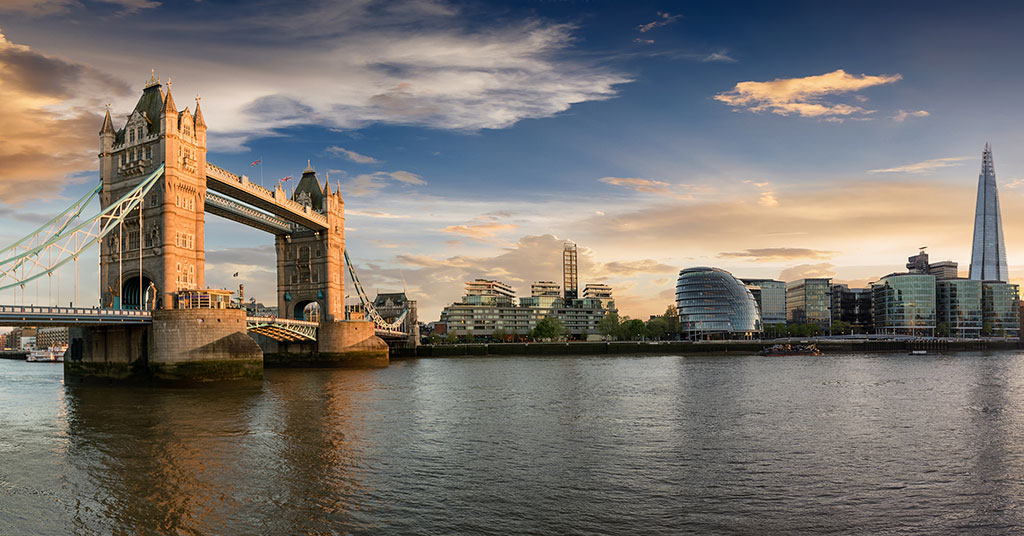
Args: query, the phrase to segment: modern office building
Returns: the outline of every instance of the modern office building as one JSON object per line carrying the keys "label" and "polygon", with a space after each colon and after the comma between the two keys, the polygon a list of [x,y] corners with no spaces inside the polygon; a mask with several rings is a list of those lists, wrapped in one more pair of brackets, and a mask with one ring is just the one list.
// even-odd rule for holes
{"label": "modern office building", "polygon": [[722,269],[706,267],[694,267],[681,270],[678,277],[676,289],[676,304],[683,334],[691,339],[742,338],[747,339],[759,336],[762,331],[762,324],[757,305],[751,292],[744,284],[730,273]]}
{"label": "modern office building", "polygon": [[936,284],[936,314],[937,326],[944,325],[948,330],[948,336],[959,338],[976,338],[980,336],[983,324],[982,317],[982,282],[968,279],[937,279]]}
{"label": "modern office building", "polygon": [[798,324],[816,324],[820,326],[827,332],[831,323],[831,278],[805,278],[787,283],[786,290],[787,322]]}
{"label": "modern office building", "polygon": [[921,247],[918,254],[908,258],[907,268],[909,273],[918,274],[930,274],[936,276],[937,279],[954,279],[958,278],[958,263],[951,261],[942,261],[930,264],[928,255],[925,251],[926,247]]}
{"label": "modern office building", "polygon": [[763,325],[776,324],[785,324],[787,319],[786,296],[786,283],[781,281],[766,279],[741,279],[751,292],[758,306]]}
{"label": "modern office building", "polygon": [[474,305],[485,305],[510,306],[514,304],[515,300],[515,293],[512,287],[499,281],[482,279],[476,279],[465,284],[466,293],[463,299],[463,303]]}
{"label": "modern office building", "polygon": [[37,329],[36,340],[36,347],[40,349],[47,349],[53,347],[67,347],[69,343],[69,329],[66,327],[41,327]]}
{"label": "modern office building", "polygon": [[584,289],[583,299],[599,300],[603,306],[613,302],[612,293],[612,287],[605,284],[587,283]]}
{"label": "modern office building", "polygon": [[854,333],[869,333],[873,330],[872,317],[872,288],[851,288],[844,284],[832,284],[830,306],[831,319],[833,323],[840,321],[850,324]]}
{"label": "modern office building", "polygon": [[565,242],[563,252],[563,278],[564,298],[566,302],[578,298],[578,264],[577,245],[572,242]]}
{"label": "modern office building", "polygon": [[875,333],[891,335],[933,336],[936,328],[936,277],[929,274],[893,273],[872,284],[873,320]]}
{"label": "modern office building", "polygon": [[1018,285],[1003,282],[986,281],[982,283],[982,334],[991,336],[1010,337],[1018,337],[1020,332],[1019,315],[1020,298]]}
{"label": "modern office building", "polygon": [[959,278],[958,267],[958,263],[951,261],[941,261],[939,262],[930,264],[928,273],[935,276],[937,280],[950,280]]}
{"label": "modern office building", "polygon": [[[605,314],[616,311],[611,295],[612,289],[604,285],[606,298],[586,297],[582,299],[565,300],[557,293],[558,285],[550,282],[537,282],[530,286],[532,296],[519,298],[519,304],[515,305],[515,297],[511,287],[500,282],[480,279],[466,283],[466,295],[458,302],[444,308],[439,324],[444,326],[445,333],[452,333],[458,336],[490,337],[497,329],[509,334],[528,335],[541,319],[554,316],[560,320],[571,336],[578,337],[598,333],[598,324]],[[556,293],[552,296],[552,284]]]}
{"label": "modern office building", "polygon": [[999,200],[991,148],[987,142],[983,151],[982,171],[979,176],[971,262],[969,274],[969,279],[985,281],[1001,281],[1005,282],[1009,280]]}

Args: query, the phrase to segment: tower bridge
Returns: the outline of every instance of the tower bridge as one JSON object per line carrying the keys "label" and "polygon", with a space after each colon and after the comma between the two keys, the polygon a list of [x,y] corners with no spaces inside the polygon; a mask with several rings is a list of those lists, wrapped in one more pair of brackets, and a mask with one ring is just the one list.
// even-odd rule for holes
{"label": "tower bridge", "polygon": [[[73,262],[76,275],[80,256],[87,248],[99,243],[99,308],[0,306],[0,325],[65,325],[73,327],[65,372],[73,376],[121,378],[146,370],[151,378],[224,379],[262,375],[263,360],[288,365],[387,366],[388,350],[383,338],[400,339],[410,337],[408,313],[380,315],[363,290],[351,262],[347,267],[370,320],[347,320],[344,301],[345,264],[344,205],[340,188],[321,183],[309,164],[290,197],[279,184],[271,190],[207,161],[207,127],[197,96],[194,113],[187,107],[179,111],[168,88],[152,77],[122,127],[116,128],[108,107],[100,132],[100,185],[44,226],[0,252],[0,289],[22,287],[30,281],[52,277],[60,267]],[[273,235],[276,256],[278,317],[246,317],[243,310],[230,308],[228,292],[205,290],[205,213],[213,214]],[[101,212],[83,221],[82,211],[97,196]],[[198,293],[207,299],[203,308],[181,295]]]}

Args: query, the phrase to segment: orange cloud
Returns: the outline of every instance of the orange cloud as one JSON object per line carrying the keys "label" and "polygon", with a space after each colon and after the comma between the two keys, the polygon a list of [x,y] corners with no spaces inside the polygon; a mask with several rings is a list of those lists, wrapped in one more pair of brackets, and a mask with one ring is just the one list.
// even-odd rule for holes
{"label": "orange cloud", "polygon": [[794,114],[804,117],[824,117],[839,118],[859,114],[868,114],[874,111],[847,104],[825,102],[822,97],[855,92],[866,88],[893,83],[902,79],[902,75],[851,75],[840,69],[830,73],[800,78],[778,79],[766,82],[747,81],[738,83],[732,90],[715,95],[714,99],[739,109],[744,109],[755,112],[768,112],[780,115],[789,115]]}

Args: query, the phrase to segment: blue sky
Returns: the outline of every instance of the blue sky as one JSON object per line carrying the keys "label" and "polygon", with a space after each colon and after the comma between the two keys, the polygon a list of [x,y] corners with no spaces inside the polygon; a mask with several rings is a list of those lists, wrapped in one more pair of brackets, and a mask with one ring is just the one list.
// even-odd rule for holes
{"label": "blue sky", "polygon": [[[261,157],[266,183],[301,172],[308,158],[323,178],[341,182],[346,203],[349,251],[371,291],[409,287],[428,321],[461,293],[462,281],[478,277],[500,278],[525,293],[535,279],[559,279],[560,241],[572,238],[583,248],[582,281],[609,282],[624,313],[642,317],[665,310],[679,269],[696,264],[720,266],[740,276],[784,278],[824,274],[859,286],[898,269],[918,246],[928,245],[933,257],[968,264],[974,195],[983,144],[992,141],[1001,191],[1011,272],[1024,265],[1024,220],[1016,215],[1024,174],[1019,94],[1024,73],[1017,67],[1024,45],[1016,32],[1024,8],[1013,4],[896,3],[480,2],[420,0],[289,3],[131,0],[15,0],[0,7],[0,72],[14,73],[0,81],[0,221],[4,238],[15,239],[21,221],[54,212],[96,180],[96,131],[106,101],[122,116],[134,103],[151,69],[173,80],[174,100],[183,108],[199,92],[210,131],[210,162],[257,178],[249,163]],[[250,294],[270,302],[273,288],[271,237],[207,216],[208,284],[233,287],[238,271]]]}

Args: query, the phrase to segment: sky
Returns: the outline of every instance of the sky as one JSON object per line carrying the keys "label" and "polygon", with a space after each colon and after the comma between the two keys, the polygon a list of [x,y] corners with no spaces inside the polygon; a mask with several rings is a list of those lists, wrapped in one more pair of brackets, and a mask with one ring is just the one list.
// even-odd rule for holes
{"label": "sky", "polygon": [[[827,277],[859,287],[902,267],[924,245],[934,260],[957,260],[965,276],[969,262],[977,181],[984,143],[992,142],[1012,281],[1024,267],[1024,161],[1020,103],[1023,4],[921,2],[696,2],[357,0],[320,2],[120,0],[6,0],[0,4],[0,242],[10,243],[61,210],[98,182],[98,131],[108,102],[119,128],[153,71],[171,86],[177,106],[195,108],[194,97],[201,94],[212,163],[271,185],[311,163],[322,180],[340,183],[345,202],[347,249],[369,294],[405,290],[419,302],[421,322],[436,320],[443,306],[458,300],[468,279],[498,278],[527,296],[532,280],[561,280],[561,243],[570,239],[580,246],[580,281],[611,284],[621,314],[645,319],[672,304],[677,271],[690,266],[719,266],[739,277]],[[275,301],[273,237],[207,214],[206,281],[212,287],[246,286],[246,294],[268,303]],[[25,291],[25,303],[57,301],[51,281]],[[81,281],[96,281],[95,252],[82,261]],[[81,303],[96,303],[96,284],[81,284]],[[0,302],[22,299],[3,290]]]}

